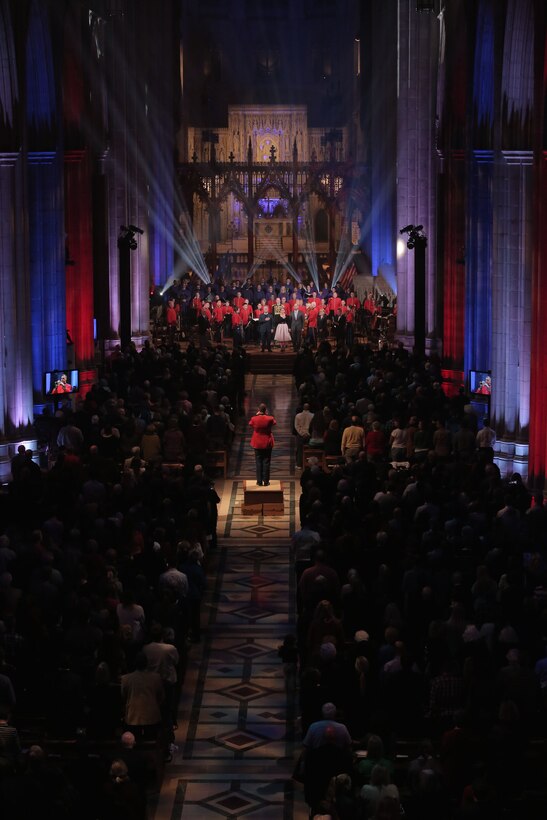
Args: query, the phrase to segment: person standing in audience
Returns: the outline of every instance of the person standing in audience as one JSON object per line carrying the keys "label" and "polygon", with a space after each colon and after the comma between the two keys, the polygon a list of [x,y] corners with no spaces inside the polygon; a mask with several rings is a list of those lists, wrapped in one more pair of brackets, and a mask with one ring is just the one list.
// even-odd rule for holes
{"label": "person standing in audience", "polygon": [[490,422],[488,418],[484,418],[483,426],[476,435],[476,444],[479,450],[479,453],[487,460],[492,460],[494,453],[494,445],[496,442],[496,435],[494,430],[490,426]]}
{"label": "person standing in audience", "polygon": [[98,820],[146,820],[147,813],[146,808],[146,799],[138,785],[130,779],[127,766],[123,760],[118,759],[113,761],[110,769],[108,782],[104,785]]}
{"label": "person standing in audience", "polygon": [[394,426],[390,434],[390,441],[389,441],[391,460],[397,462],[405,460],[406,454],[406,444],[407,438],[405,429],[402,426],[399,419],[394,419]]}
{"label": "person standing in audience", "polygon": [[148,660],[145,652],[139,652],[135,660],[135,671],[121,676],[121,691],[124,710],[124,722],[127,730],[132,732],[136,738],[144,740],[157,740],[162,721],[162,706],[165,698],[163,685],[161,677],[158,673],[148,669]]}
{"label": "person standing in audience", "polygon": [[18,732],[16,728],[10,725],[9,720],[9,712],[7,708],[1,706],[0,711],[0,779],[11,773],[15,773],[18,767],[22,763],[21,756],[22,750]]}
{"label": "person standing in audience", "polygon": [[314,415],[310,410],[309,402],[305,402],[300,412],[295,415],[294,422],[294,428],[296,435],[296,466],[302,469],[303,463],[303,447],[309,442],[310,436],[310,426],[313,419]]}
{"label": "person standing in audience", "polygon": [[371,430],[366,434],[365,441],[365,447],[367,459],[370,462],[378,462],[384,459],[386,447],[386,437],[382,429],[379,421],[373,421]]}
{"label": "person standing in audience", "polygon": [[347,459],[356,458],[360,451],[365,449],[365,438],[364,431],[358,416],[352,416],[350,425],[343,430],[341,444],[341,451],[343,456]]}
{"label": "person standing in audience", "polygon": [[164,688],[164,707],[167,717],[169,726],[176,723],[177,705],[176,701],[179,661],[179,654],[173,643],[174,635],[173,630],[163,628],[161,624],[152,624],[150,632],[150,642],[145,645],[142,650],[147,660],[147,669],[151,672],[157,672],[162,680]]}

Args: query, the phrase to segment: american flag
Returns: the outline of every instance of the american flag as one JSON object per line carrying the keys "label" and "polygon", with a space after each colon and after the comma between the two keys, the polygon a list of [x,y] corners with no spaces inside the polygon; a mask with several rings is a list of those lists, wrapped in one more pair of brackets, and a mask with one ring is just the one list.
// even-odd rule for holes
{"label": "american flag", "polygon": [[352,262],[346,269],[340,278],[338,283],[340,287],[344,292],[349,293],[351,288],[354,277],[357,272],[355,264]]}

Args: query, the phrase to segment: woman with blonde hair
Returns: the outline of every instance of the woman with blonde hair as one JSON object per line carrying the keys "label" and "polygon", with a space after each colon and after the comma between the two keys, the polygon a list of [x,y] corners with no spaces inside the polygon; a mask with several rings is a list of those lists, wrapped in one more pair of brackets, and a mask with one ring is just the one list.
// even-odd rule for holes
{"label": "woman with blonde hair", "polygon": [[289,320],[287,317],[285,309],[281,304],[277,316],[277,320],[274,341],[279,344],[282,352],[284,352],[286,345],[291,343],[291,338],[288,324]]}

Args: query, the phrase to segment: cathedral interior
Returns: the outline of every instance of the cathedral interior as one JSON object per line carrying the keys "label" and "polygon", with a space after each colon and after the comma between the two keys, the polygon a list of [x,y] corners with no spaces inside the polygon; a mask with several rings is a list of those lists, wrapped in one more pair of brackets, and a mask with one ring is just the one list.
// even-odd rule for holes
{"label": "cathedral interior", "polygon": [[[18,444],[37,448],[36,419],[54,407],[44,378],[73,372],[82,397],[102,379],[109,356],[132,342],[138,351],[151,341],[151,297],[186,275],[198,289],[219,279],[311,281],[316,289],[334,289],[351,267],[358,297],[380,286],[397,303],[395,338],[408,352],[416,348],[438,362],[446,396],[488,389],[488,420],[495,433],[494,458],[503,478],[518,473],[531,492],[544,493],[547,464],[547,356],[543,331],[547,324],[547,9],[540,0],[171,0],[0,0],[0,338],[4,339],[0,380],[0,473],[6,482]],[[223,687],[238,662],[273,651],[282,635],[267,628],[295,615],[280,590],[294,584],[277,548],[296,531],[298,499],[288,431],[276,469],[292,491],[283,519],[251,527],[233,516],[252,468],[242,454],[221,488],[220,534],[239,533],[233,564],[244,577],[246,560],[274,586],[267,616],[241,618],[214,601],[218,643],[211,655],[205,647],[188,676],[202,695],[203,722],[197,726],[191,700],[186,704],[194,745],[187,768],[169,772],[150,809],[157,818],[222,816],[307,817],[298,794],[260,791],[270,760],[288,761],[287,739],[255,708],[255,734],[227,735],[212,757],[202,727],[225,722],[230,711],[204,679],[204,668]],[[253,402],[267,398],[281,415],[297,409],[291,386],[279,376],[254,375],[247,388]],[[240,702],[264,695],[264,713],[279,709],[266,660],[253,693],[240,695]],[[255,754],[246,786],[238,785],[238,760],[260,747],[256,737],[268,737],[267,752]],[[215,570],[231,596],[229,571],[217,554]],[[207,785],[199,762],[216,774]],[[192,772],[202,791],[188,787]],[[229,776],[228,799],[219,785]]]}
{"label": "cathedral interior", "polygon": [[[542,2],[402,3],[307,2],[168,2],[159,11],[150,3],[7,2],[3,3],[2,120],[2,329],[5,342],[4,375],[0,385],[0,429],[7,440],[23,437],[43,403],[43,373],[67,367],[66,330],[73,341],[73,358],[85,384],[96,378],[97,349],[107,350],[120,339],[120,322],[127,312],[131,339],[141,345],[149,330],[149,289],[190,270],[206,280],[226,258],[237,274],[307,270],[333,281],[355,257],[360,275],[384,278],[397,294],[397,337],[411,350],[416,319],[414,261],[400,228],[420,224],[427,237],[423,310],[427,350],[441,355],[446,388],[468,387],[470,371],[491,373],[491,417],[497,432],[499,460],[505,474],[516,470],[537,486],[543,486],[547,441],[542,412],[545,386],[542,335],[544,289],[545,63],[544,13]],[[129,223],[144,230],[131,257],[130,283],[121,291],[118,251],[120,230]]]}

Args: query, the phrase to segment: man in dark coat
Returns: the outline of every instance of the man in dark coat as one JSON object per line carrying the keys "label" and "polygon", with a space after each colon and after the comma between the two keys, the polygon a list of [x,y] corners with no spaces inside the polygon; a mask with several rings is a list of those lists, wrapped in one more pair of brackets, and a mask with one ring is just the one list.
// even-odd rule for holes
{"label": "man in dark coat", "polygon": [[303,329],[304,327],[304,313],[301,307],[301,302],[297,299],[290,314],[290,331],[294,350],[298,351],[300,347]]}
{"label": "man in dark coat", "polygon": [[259,316],[258,321],[259,337],[262,351],[267,350],[271,352],[272,328],[272,317],[267,306],[265,306],[262,314]]}

